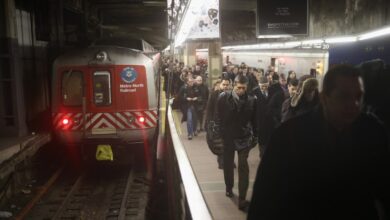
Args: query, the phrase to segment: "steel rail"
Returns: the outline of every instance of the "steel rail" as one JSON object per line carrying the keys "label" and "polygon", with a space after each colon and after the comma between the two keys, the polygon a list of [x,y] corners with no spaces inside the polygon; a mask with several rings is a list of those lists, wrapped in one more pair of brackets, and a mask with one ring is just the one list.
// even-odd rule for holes
{"label": "steel rail", "polygon": [[15,218],[15,220],[20,220],[25,219],[31,210],[37,203],[48,191],[53,184],[58,178],[62,173],[64,169],[64,165],[62,165],[51,177],[39,191],[36,195],[21,211]]}
{"label": "steel rail", "polygon": [[126,185],[123,197],[121,203],[121,205],[119,213],[118,220],[124,220],[126,216],[127,202],[128,198],[128,194],[130,190],[131,183],[133,182],[134,178],[134,169],[132,168],[131,167],[128,178],[127,179]]}

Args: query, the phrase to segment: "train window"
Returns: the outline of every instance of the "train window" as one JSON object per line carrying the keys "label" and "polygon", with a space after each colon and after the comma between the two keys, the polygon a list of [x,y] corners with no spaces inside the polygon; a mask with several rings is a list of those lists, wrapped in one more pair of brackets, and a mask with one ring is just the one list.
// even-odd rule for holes
{"label": "train window", "polygon": [[94,103],[97,105],[110,105],[111,103],[111,84],[110,73],[106,71],[98,71],[94,73],[94,78],[93,82],[94,84],[93,89],[93,93]]}
{"label": "train window", "polygon": [[66,106],[78,106],[82,105],[83,89],[83,73],[78,71],[74,71],[70,70],[63,73],[62,78],[62,92],[63,104]]}

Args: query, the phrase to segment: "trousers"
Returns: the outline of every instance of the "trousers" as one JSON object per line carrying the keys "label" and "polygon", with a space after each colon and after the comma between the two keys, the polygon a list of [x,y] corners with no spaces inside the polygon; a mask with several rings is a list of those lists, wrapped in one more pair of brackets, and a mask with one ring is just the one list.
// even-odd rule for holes
{"label": "trousers", "polygon": [[[245,200],[249,184],[249,167],[247,159],[251,148],[248,148],[238,151],[238,181],[239,195],[239,199]],[[223,154],[224,168],[224,177],[226,188],[226,190],[231,190],[234,186],[234,158],[236,150],[232,142],[225,141],[225,145]]]}

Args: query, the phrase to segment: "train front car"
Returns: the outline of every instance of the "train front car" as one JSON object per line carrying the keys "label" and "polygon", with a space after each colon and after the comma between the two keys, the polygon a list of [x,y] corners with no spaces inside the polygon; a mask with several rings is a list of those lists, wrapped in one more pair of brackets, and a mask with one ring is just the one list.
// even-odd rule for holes
{"label": "train front car", "polygon": [[[59,57],[54,64],[54,74],[52,84],[52,107],[54,132],[59,141],[68,146],[80,148],[90,156],[95,156],[95,151],[97,160],[111,160],[116,158],[111,155],[121,156],[121,150],[142,146],[150,147],[157,131],[158,120],[156,83],[155,62],[141,51],[121,47],[103,46],[94,46],[89,48]],[[99,150],[103,152],[103,156],[99,156]]]}

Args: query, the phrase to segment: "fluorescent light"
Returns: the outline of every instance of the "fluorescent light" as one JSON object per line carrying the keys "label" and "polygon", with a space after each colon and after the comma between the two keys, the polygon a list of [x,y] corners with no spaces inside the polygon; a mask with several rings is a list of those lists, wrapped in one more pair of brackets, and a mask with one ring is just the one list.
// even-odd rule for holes
{"label": "fluorescent light", "polygon": [[329,38],[325,39],[325,42],[328,43],[340,43],[353,42],[357,41],[357,37],[355,36],[346,36],[344,37],[339,37]]}
{"label": "fluorescent light", "polygon": [[294,47],[299,46],[303,43],[299,41],[289,41],[291,42],[286,42],[284,43],[285,47]]}
{"label": "fluorescent light", "polygon": [[308,45],[306,44],[320,44],[324,41],[321,39],[312,39],[314,40],[310,40],[302,41],[302,44]]}
{"label": "fluorescent light", "polygon": [[257,36],[257,38],[285,38],[294,37],[291,35],[261,35]]}
{"label": "fluorescent light", "polygon": [[383,36],[389,34],[390,34],[390,27],[388,27],[378,30],[366,33],[358,36],[359,41],[360,40],[364,40],[373,38]]}
{"label": "fluorescent light", "polygon": [[284,47],[284,43],[274,43],[270,44],[268,48],[283,48]]}

